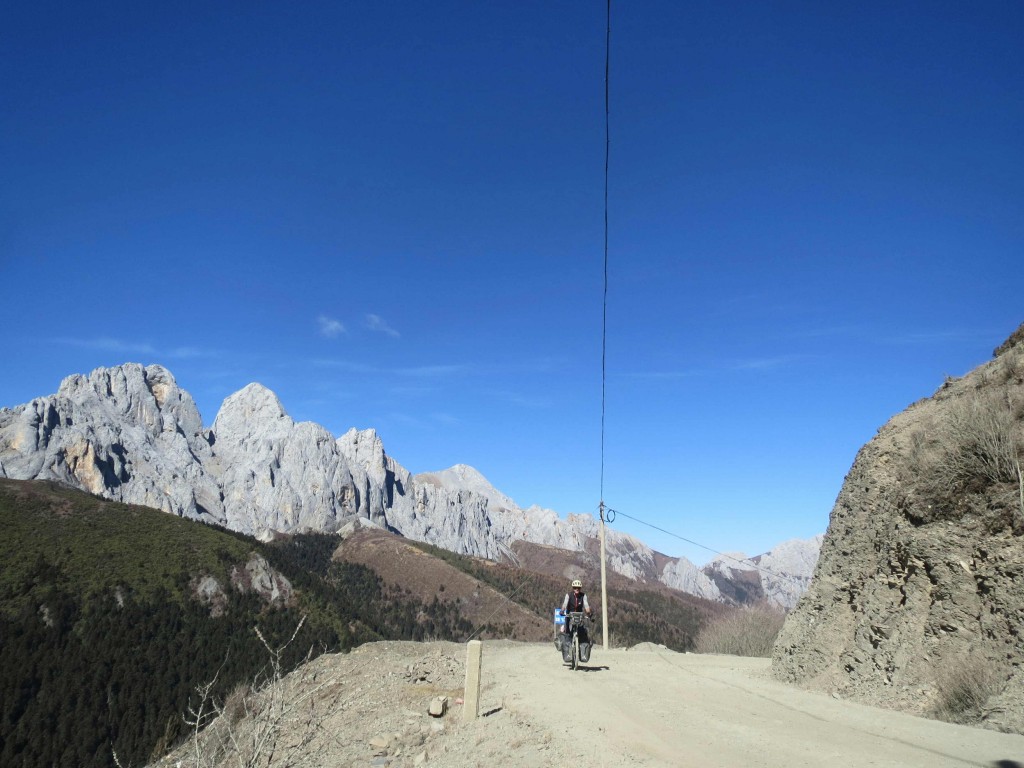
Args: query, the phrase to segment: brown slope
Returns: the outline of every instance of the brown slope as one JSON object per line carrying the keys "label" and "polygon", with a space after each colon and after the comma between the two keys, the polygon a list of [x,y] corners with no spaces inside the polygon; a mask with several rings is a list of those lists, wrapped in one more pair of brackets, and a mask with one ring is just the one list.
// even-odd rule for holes
{"label": "brown slope", "polygon": [[[499,636],[503,638],[534,641],[550,639],[553,631],[551,622],[517,604],[489,586],[419,548],[409,540],[382,530],[365,528],[346,538],[335,552],[334,558],[363,565],[374,571],[389,585],[399,587],[412,596],[428,604],[435,599],[447,603],[454,603],[463,617],[478,628],[486,624],[493,630],[481,632],[480,637]],[[524,580],[531,575],[524,573]]]}
{"label": "brown slope", "polygon": [[[591,555],[518,542],[513,546],[519,566],[462,556],[376,530],[365,529],[347,538],[335,556],[373,569],[387,584],[400,587],[427,604],[435,599],[456,604],[461,614],[476,626],[489,624],[485,637],[549,639],[553,629],[548,618],[567,590],[566,575],[584,580],[599,618],[593,630],[601,636],[599,564]],[[678,650],[692,649],[695,635],[706,621],[729,610],[725,605],[704,600],[659,584],[641,584],[609,571],[608,614],[610,620],[609,641],[612,646],[628,646],[640,642],[656,642]]]}

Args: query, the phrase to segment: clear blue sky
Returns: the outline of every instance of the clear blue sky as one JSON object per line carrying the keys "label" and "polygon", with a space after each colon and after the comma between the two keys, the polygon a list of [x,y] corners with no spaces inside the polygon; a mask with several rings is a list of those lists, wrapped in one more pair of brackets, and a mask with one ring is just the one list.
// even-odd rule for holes
{"label": "clear blue sky", "polygon": [[[600,498],[605,4],[597,0],[482,2],[328,2],[324,3],[26,3],[6,7],[0,19],[0,406],[55,392],[63,376],[131,361],[168,366],[211,424],[224,397],[256,380],[276,391],[293,419],[317,421],[339,435],[351,427],[378,429],[390,454],[414,473],[470,463],[523,507],[536,503],[562,512],[595,512]],[[1024,2],[698,3],[615,0],[612,11],[610,234],[604,499],[612,507],[719,550],[764,551],[780,541],[820,533],[856,452],[890,416],[983,361],[1024,319]],[[703,562],[710,554],[620,518],[615,524],[665,552]]]}

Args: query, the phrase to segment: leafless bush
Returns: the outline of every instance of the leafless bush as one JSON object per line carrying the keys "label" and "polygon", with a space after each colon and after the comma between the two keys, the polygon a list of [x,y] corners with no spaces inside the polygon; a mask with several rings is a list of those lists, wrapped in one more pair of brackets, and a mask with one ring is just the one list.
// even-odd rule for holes
{"label": "leafless bush", "polygon": [[695,640],[695,650],[699,653],[760,657],[771,657],[772,648],[785,620],[785,612],[776,606],[766,603],[760,603],[756,605],[738,608],[712,620],[701,629]]}
{"label": "leafless bush", "polygon": [[999,667],[979,653],[975,652],[953,664],[947,664],[942,666],[935,683],[938,696],[933,708],[933,713],[936,718],[955,723],[970,723],[982,719],[986,705],[990,698],[1000,693],[1005,681],[1005,675]]}
{"label": "leafless bush", "polygon": [[322,692],[338,684],[334,679],[317,681],[307,666],[312,654],[293,672],[286,676],[281,663],[283,653],[294,640],[304,622],[303,617],[289,641],[276,648],[271,647],[257,627],[256,633],[269,655],[269,665],[248,685],[237,686],[224,702],[219,702],[211,695],[217,678],[197,688],[197,702],[190,706],[185,720],[192,732],[186,755],[174,764],[183,768],[206,768],[236,766],[243,768],[296,765],[301,758],[303,750],[322,728],[332,709],[329,696],[326,702],[321,698]]}
{"label": "leafless bush", "polygon": [[1003,383],[1018,383],[1024,380],[1024,350],[1020,351],[1013,350],[1007,353],[1004,357],[1002,363],[1002,369]]}
{"label": "leafless bush", "polygon": [[993,351],[993,356],[998,357],[1013,349],[1015,346],[1020,345],[1024,346],[1024,322],[1010,335],[1011,336]]}
{"label": "leafless bush", "polygon": [[1017,482],[1020,476],[1022,455],[1024,448],[1012,410],[1003,396],[979,394],[965,397],[950,413],[944,432],[949,444],[942,464],[937,469],[939,477],[950,487],[968,484],[980,478],[989,483]]}

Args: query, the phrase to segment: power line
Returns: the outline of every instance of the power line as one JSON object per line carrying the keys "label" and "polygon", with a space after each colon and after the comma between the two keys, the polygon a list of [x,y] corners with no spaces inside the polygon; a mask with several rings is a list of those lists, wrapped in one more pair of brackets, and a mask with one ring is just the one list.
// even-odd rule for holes
{"label": "power line", "polygon": [[604,185],[604,273],[602,319],[601,393],[600,482],[600,497],[602,505],[604,496],[603,492],[605,461],[605,434],[607,318],[608,281],[609,183],[610,135],[610,111],[609,106],[611,11],[611,0],[607,0],[606,11],[606,46],[605,69],[605,140]]}
{"label": "power line", "polygon": [[616,514],[621,514],[625,517],[742,565],[746,565],[760,572],[779,579],[788,581],[799,586],[804,586],[801,581],[791,576],[773,572],[761,567],[747,559],[741,560],[624,513],[607,508],[604,504],[605,447],[606,417],[607,324],[609,241],[609,179],[610,157],[610,52],[611,30],[611,0],[606,1],[605,110],[604,202],[603,282],[602,317],[600,461],[600,508],[603,521],[612,522]]}
{"label": "power line", "polygon": [[620,515],[641,524],[695,546],[742,565],[746,565],[753,569],[777,579],[786,581],[803,588],[805,580],[791,575],[773,571],[766,569],[751,561],[750,558],[740,559],[719,551],[643,520],[617,510],[606,509],[607,515],[606,520],[610,523],[614,521],[615,517]]}

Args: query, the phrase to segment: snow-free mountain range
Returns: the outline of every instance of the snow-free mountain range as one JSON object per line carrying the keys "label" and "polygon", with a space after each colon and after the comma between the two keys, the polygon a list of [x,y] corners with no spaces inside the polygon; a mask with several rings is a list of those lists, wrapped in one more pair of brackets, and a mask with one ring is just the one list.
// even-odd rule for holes
{"label": "snow-free mountain range", "polygon": [[[592,549],[599,522],[589,514],[560,515],[535,505],[523,510],[470,466],[460,464],[442,471],[413,475],[387,454],[376,431],[352,429],[337,438],[317,423],[292,421],[273,392],[254,382],[225,399],[211,427],[206,429],[193,399],[164,366],[129,364],[66,377],[56,393],[0,412],[0,478],[56,480],[109,499],[146,506],[265,538],[297,531],[344,532],[363,525],[373,525],[462,554],[500,560],[510,556],[511,543],[521,540],[572,551]],[[608,567],[632,580],[657,582],[701,597],[726,602],[743,602],[764,598],[791,608],[810,582],[823,537],[788,541],[750,560],[738,553],[717,557],[701,570],[687,559],[662,556],[631,535],[607,529]]]}

